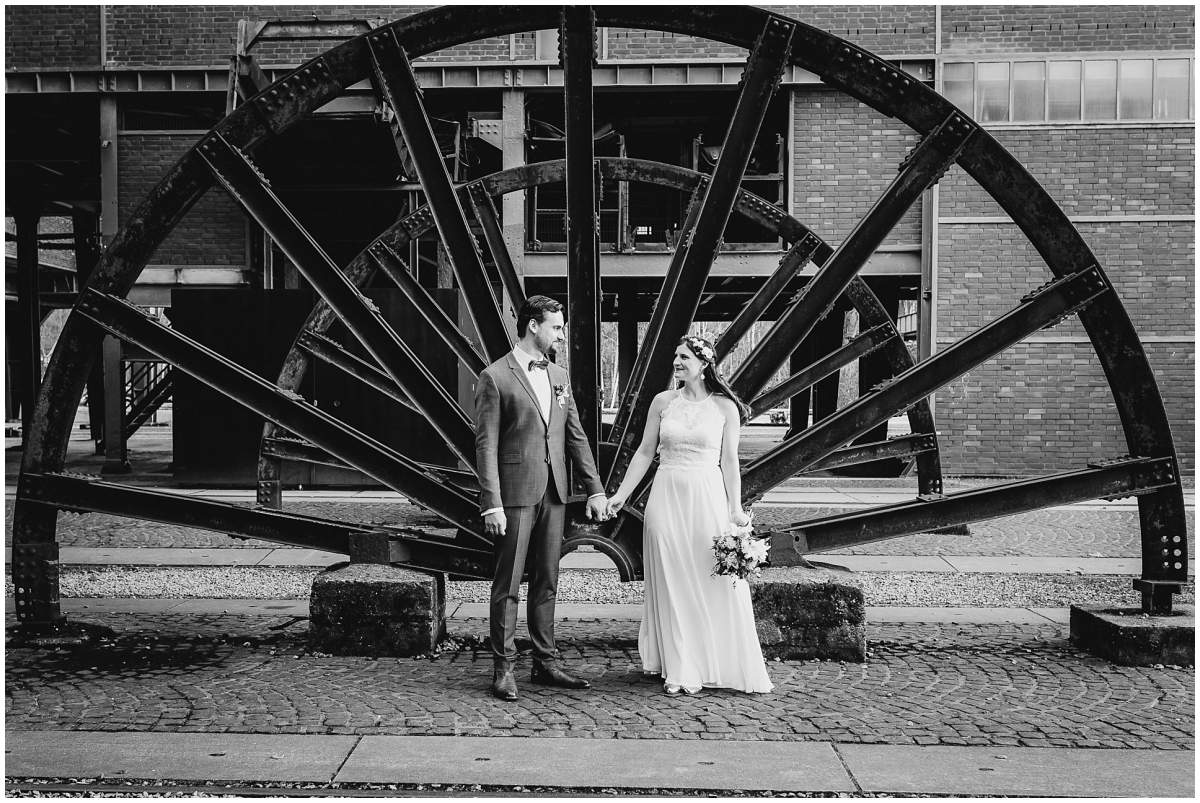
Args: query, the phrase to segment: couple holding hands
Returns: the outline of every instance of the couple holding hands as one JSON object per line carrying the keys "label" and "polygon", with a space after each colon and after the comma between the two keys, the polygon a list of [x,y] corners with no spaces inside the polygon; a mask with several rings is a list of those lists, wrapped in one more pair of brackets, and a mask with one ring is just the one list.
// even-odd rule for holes
{"label": "couple holding hands", "polygon": [[763,693],[771,690],[755,628],[748,584],[713,575],[713,539],[735,525],[744,526],[750,519],[741,506],[738,437],[747,409],[717,372],[713,345],[700,337],[683,337],[674,355],[673,388],[654,396],[639,449],[613,497],[607,498],[571,397],[568,373],[546,357],[565,341],[562,305],[546,296],[532,296],[517,315],[518,342],[513,350],[481,372],[476,391],[476,459],[481,485],[481,504],[485,533],[495,538],[495,566],[490,605],[490,638],[494,663],[492,694],[503,701],[517,700],[515,635],[520,582],[528,571],[528,624],[533,650],[532,683],[583,690],[591,684],[567,671],[558,656],[552,631],[567,491],[567,459],[573,463],[591,494],[586,504],[589,518],[606,521],[622,509],[658,454],[659,462],[645,509],[643,554],[645,594],[638,643],[644,673],[662,677],[666,694],[695,693],[705,686]]}

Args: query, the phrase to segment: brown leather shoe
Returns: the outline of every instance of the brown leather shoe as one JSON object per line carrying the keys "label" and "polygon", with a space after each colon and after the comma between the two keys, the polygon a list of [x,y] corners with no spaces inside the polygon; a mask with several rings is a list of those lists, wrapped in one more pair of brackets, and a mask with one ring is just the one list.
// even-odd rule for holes
{"label": "brown leather shoe", "polygon": [[590,688],[590,682],[581,678],[576,677],[561,669],[554,664],[543,664],[535,661],[531,673],[531,682],[543,685],[571,689],[585,689]]}
{"label": "brown leather shoe", "polygon": [[491,687],[491,693],[495,698],[505,701],[514,701],[518,699],[518,693],[512,663],[497,663],[494,668],[493,681]]}

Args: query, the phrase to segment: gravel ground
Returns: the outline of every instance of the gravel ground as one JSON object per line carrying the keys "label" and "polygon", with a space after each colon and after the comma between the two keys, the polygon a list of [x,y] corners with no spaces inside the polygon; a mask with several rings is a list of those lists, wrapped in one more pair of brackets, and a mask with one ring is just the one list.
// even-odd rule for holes
{"label": "gravel ground", "polygon": [[[1130,577],[1063,574],[1006,574],[890,572],[850,574],[863,589],[868,604],[878,606],[1032,607],[1062,607],[1072,604],[1133,604],[1135,600]],[[75,598],[164,598],[307,599],[316,570],[248,567],[192,568],[65,567],[61,577],[61,596]],[[616,570],[564,570],[560,576],[558,599],[563,602],[598,603],[641,603],[643,591],[642,582],[620,583]],[[447,598],[462,602],[487,602],[489,585],[487,581],[450,582]],[[1187,586],[1178,603],[1194,603],[1194,586]],[[11,578],[6,577],[6,593],[12,595]]]}

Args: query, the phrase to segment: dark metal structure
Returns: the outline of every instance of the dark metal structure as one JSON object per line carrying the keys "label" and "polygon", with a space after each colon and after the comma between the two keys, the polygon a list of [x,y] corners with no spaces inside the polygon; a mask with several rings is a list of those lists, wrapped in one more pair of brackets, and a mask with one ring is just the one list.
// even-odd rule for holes
{"label": "dark metal structure", "polygon": [[[137,209],[91,273],[51,360],[27,437],[14,517],[13,571],[18,617],[31,633],[65,628],[58,600],[58,511],[103,511],[358,555],[371,554],[423,570],[483,578],[489,571],[491,545],[479,522],[470,415],[363,293],[376,271],[389,278],[471,375],[508,350],[512,333],[500,310],[521,302],[524,290],[499,230],[494,199],[511,191],[565,180],[567,186],[569,306],[577,403],[610,485],[620,477],[637,443],[651,396],[660,387],[676,340],[688,330],[730,216],[738,213],[769,228],[791,246],[783,260],[717,345],[725,355],[809,261],[818,270],[733,375],[734,386],[758,410],[767,409],[871,351],[885,356],[893,376],[868,393],[743,466],[743,493],[748,504],[797,473],[899,454],[916,460],[920,494],[913,502],[791,525],[775,535],[803,554],[1083,499],[1138,495],[1143,549],[1139,588],[1146,612],[1166,613],[1187,574],[1187,552],[1182,488],[1163,404],[1137,335],[1103,271],[1064,214],[1034,180],[988,133],[918,80],[856,46],[783,16],[745,7],[485,7],[440,8],[376,28],[314,59],[237,107],[174,166]],[[1109,382],[1130,454],[1067,473],[944,496],[928,395],[1028,336],[1070,315],[1079,315]],[[106,333],[126,340],[244,405],[266,420],[259,461],[258,505],[247,509],[63,474],[63,460],[74,411]],[[1005,209],[1046,262],[1052,279],[1018,300],[1011,311],[940,353],[915,365],[889,317],[856,273],[908,208],[956,162]],[[123,300],[151,253],[204,191],[224,187],[297,266],[321,298],[297,336],[274,384],[153,319]],[[790,63],[922,134],[890,185],[836,250],[771,204],[739,188],[768,101]],[[710,176],[653,162],[593,157],[591,80],[596,26],[671,31],[744,47],[750,52],[725,142]],[[410,61],[419,56],[475,39],[559,27],[566,116],[566,159],[529,165],[455,187],[445,169]],[[395,114],[397,136],[425,190],[426,205],[404,216],[344,267],[335,263],[276,195],[254,160],[281,133],[350,86],[368,79]],[[682,234],[613,425],[601,425],[596,377],[599,285],[597,186],[600,179],[668,185],[691,197]],[[283,459],[355,467],[447,521],[451,530],[372,529],[284,512],[279,468]],[[428,419],[460,464],[431,466],[399,453],[313,405],[297,392],[313,359],[323,361]],[[411,239],[435,228],[450,258],[469,320],[462,328],[416,283],[400,256]],[[639,505],[606,525],[587,524],[576,499],[565,549],[591,543],[613,559],[626,581],[641,575]],[[859,310],[862,334],[771,388],[766,383],[838,304]],[[914,434],[874,444],[854,441],[904,410]],[[329,334],[338,321],[370,358],[355,356]],[[484,236],[471,235],[469,209]]]}

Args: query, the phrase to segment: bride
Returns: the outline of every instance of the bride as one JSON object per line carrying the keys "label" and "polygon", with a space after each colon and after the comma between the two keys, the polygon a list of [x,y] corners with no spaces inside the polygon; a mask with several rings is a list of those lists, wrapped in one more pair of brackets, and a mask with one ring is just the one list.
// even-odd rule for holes
{"label": "bride", "polygon": [[744,526],[750,521],[740,502],[741,486],[737,452],[740,426],[748,410],[716,371],[714,347],[704,338],[688,336],[680,340],[673,362],[677,388],[657,394],[652,401],[641,443],[616,493],[609,500],[610,516],[626,504],[658,453],[659,463],[645,508],[644,529],[645,594],[638,646],[645,673],[662,675],[666,694],[696,693],[703,687],[734,689],[749,692],[768,692],[773,688],[765,667],[755,627],[749,587],[745,580],[711,576],[714,565],[713,539],[733,525]]}

